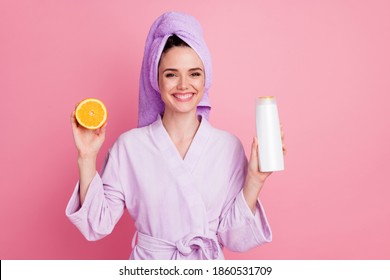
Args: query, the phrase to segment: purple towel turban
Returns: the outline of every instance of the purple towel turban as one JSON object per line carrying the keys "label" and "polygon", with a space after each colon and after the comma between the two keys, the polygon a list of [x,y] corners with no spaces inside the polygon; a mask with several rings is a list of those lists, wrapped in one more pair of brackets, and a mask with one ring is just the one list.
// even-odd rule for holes
{"label": "purple towel turban", "polygon": [[158,17],[151,27],[146,42],[141,72],[139,94],[139,102],[138,127],[146,126],[154,122],[159,114],[163,113],[164,109],[164,104],[159,93],[158,80],[158,65],[162,52],[167,40],[171,35],[175,34],[189,45],[199,56],[203,63],[205,72],[205,85],[204,94],[197,108],[197,114],[207,119],[211,108],[208,97],[208,90],[211,84],[211,60],[209,52],[203,37],[203,31],[199,22],[192,16],[187,14],[176,12],[167,12]]}

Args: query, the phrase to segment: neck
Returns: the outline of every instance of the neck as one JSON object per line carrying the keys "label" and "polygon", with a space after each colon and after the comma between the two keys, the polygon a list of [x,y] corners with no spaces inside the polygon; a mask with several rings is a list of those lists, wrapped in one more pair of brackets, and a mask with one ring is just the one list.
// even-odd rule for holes
{"label": "neck", "polygon": [[196,132],[199,127],[200,123],[196,114],[196,111],[190,114],[174,113],[176,112],[165,111],[162,120],[162,122],[169,135],[174,142],[183,141],[191,139],[195,136]]}

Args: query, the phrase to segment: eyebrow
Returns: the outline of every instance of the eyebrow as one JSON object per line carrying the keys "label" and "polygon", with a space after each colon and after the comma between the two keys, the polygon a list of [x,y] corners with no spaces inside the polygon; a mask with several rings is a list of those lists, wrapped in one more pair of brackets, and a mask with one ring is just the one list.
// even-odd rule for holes
{"label": "eyebrow", "polygon": [[[203,73],[203,69],[199,67],[195,67],[197,68],[191,68],[187,71],[202,71]],[[167,71],[171,71],[176,72],[178,71],[178,69],[172,68],[167,68],[163,70],[163,73]]]}

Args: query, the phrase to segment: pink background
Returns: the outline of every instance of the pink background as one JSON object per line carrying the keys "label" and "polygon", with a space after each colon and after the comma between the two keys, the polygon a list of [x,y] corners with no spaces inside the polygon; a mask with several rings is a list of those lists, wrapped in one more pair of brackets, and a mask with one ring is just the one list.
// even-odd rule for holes
{"label": "pink background", "polygon": [[211,90],[212,112],[210,121],[217,127],[228,130],[241,139],[248,153],[255,130],[254,113],[255,97],[262,95],[277,95],[281,121],[284,126],[287,147],[286,170],[272,175],[260,195],[273,230],[274,242],[245,253],[225,252],[228,259],[390,259],[390,188],[389,177],[390,109],[390,1],[316,1],[308,0],[286,1],[92,1],[37,1],[0,1],[0,53],[1,135],[0,255],[0,259],[127,259],[131,249],[131,239],[134,228],[130,217],[126,214],[109,237],[97,242],[87,242],[65,216],[64,211],[78,176],[75,151],[68,117],[78,100],[91,96],[101,98],[109,108],[108,134],[99,159],[99,168],[107,150],[121,133],[136,126],[138,97],[138,80],[146,35],[153,20],[164,11],[175,10],[191,13],[202,23],[213,60],[214,82]]}

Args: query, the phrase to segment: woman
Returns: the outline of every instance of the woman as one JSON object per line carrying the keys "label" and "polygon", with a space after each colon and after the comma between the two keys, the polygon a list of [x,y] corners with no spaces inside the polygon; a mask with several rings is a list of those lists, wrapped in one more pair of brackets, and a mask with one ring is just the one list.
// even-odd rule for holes
{"label": "woman", "polygon": [[147,39],[140,82],[139,127],[121,135],[110,150],[101,174],[96,172],[96,158],[105,136],[105,127],[97,131],[88,131],[77,125],[73,111],[72,118],[72,128],[77,149],[80,179],[66,209],[66,214],[88,240],[97,240],[110,233],[126,208],[134,219],[138,238],[134,238],[131,259],[223,259],[223,246],[235,251],[246,251],[271,240],[271,232],[263,209],[258,199],[259,193],[270,173],[258,172],[257,141],[253,142],[249,165],[239,139],[228,133],[214,128],[207,121],[209,109],[208,92],[211,82],[211,65],[208,51],[203,39],[200,24],[191,16],[180,13],[168,12],[159,17],[152,26]]}

